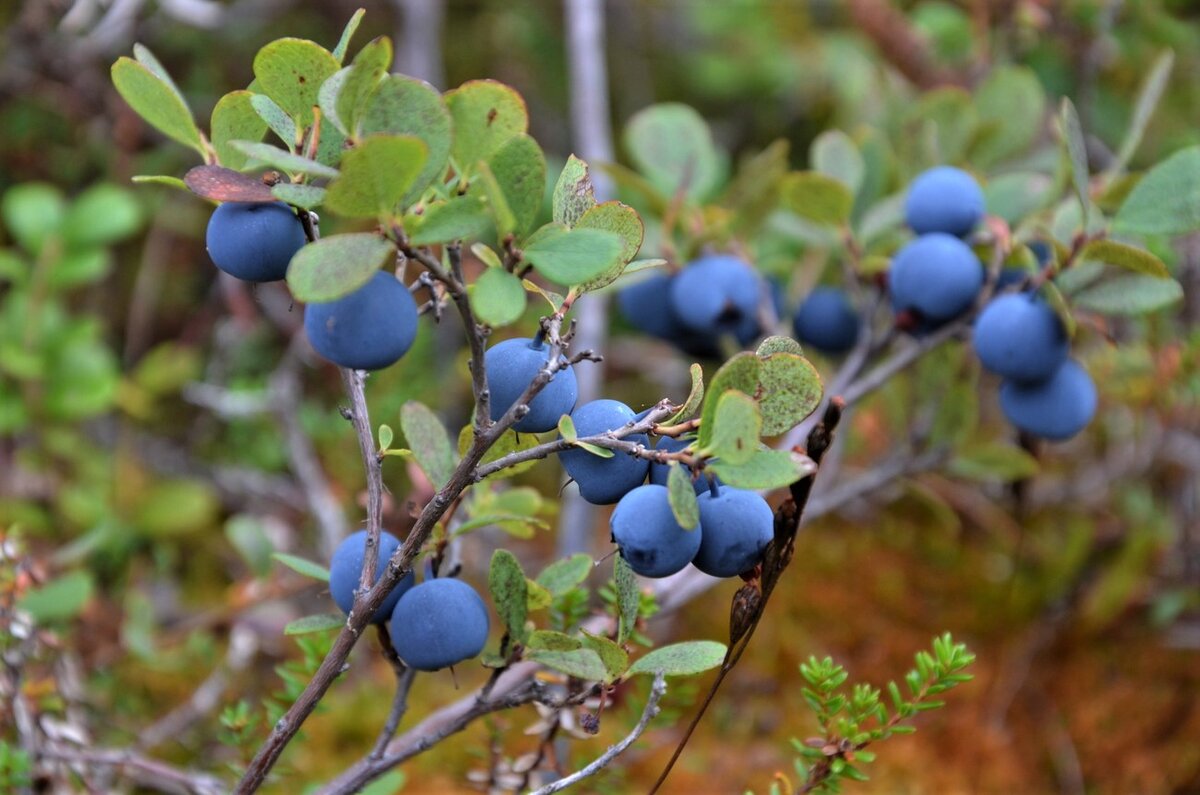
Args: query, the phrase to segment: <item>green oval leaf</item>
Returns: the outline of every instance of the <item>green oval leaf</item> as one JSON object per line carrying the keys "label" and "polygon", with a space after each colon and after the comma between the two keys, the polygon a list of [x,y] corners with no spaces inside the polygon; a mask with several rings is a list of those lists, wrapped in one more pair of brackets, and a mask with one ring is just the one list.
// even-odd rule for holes
{"label": "green oval leaf", "polygon": [[562,439],[573,444],[577,441],[577,432],[573,420],[569,414],[563,414],[558,421],[557,428]]}
{"label": "green oval leaf", "polygon": [[260,142],[236,140],[229,142],[229,146],[247,156],[249,166],[254,167],[261,165],[274,168],[294,174],[303,174],[324,178],[333,178],[338,176],[338,170],[313,160],[293,153],[270,144]]}
{"label": "green oval leaf", "polygon": [[535,581],[526,578],[527,596],[527,611],[532,612],[550,607],[553,602],[553,595],[545,588]]}
{"label": "green oval leaf", "polygon": [[1086,228],[1091,205],[1089,197],[1089,177],[1086,144],[1080,120],[1073,104],[1068,97],[1063,97],[1061,104],[1059,117],[1060,133],[1066,146],[1074,190],[1081,207],[1083,226]]}
{"label": "green oval leaf", "polygon": [[1149,235],[1172,235],[1189,233],[1200,229],[1200,146],[1193,146],[1177,152],[1153,168],[1140,180],[1120,207],[1114,220],[1113,228],[1116,232]]}
{"label": "green oval leaf", "polygon": [[525,623],[527,612],[527,589],[526,578],[516,557],[510,551],[499,549],[494,552],[491,560],[489,572],[489,587],[493,602],[513,642],[523,642],[527,634]]}
{"label": "green oval leaf", "polygon": [[534,650],[526,657],[547,667],[585,681],[609,681],[606,667],[598,654],[590,648],[580,648],[570,651]]}
{"label": "green oval leaf", "polygon": [[444,202],[429,204],[421,215],[407,214],[404,219],[405,229],[411,243],[420,246],[451,242],[479,236],[487,232],[491,224],[485,205],[478,197],[468,195],[454,197]]}
{"label": "green oval leaf", "polygon": [[511,232],[520,237],[526,234],[534,224],[542,207],[546,186],[546,164],[544,155],[540,147],[532,137],[522,133],[514,136],[504,143],[489,159],[490,169],[498,184],[513,219],[513,229],[499,230],[504,234]]}
{"label": "green oval leaf", "polygon": [[624,558],[618,555],[615,559],[613,573],[614,589],[617,594],[618,617],[619,621],[618,634],[618,643],[625,643],[632,634],[639,616],[641,595],[636,576]]}
{"label": "green oval leaf", "polygon": [[515,322],[523,315],[526,304],[526,293],[521,285],[521,280],[507,271],[499,268],[487,268],[470,288],[470,304],[480,322],[495,328]]}
{"label": "green oval leaf", "polygon": [[803,351],[801,345],[794,338],[783,336],[770,336],[763,340],[758,347],[755,352],[758,357],[763,358],[768,357],[776,353],[784,353],[793,354],[799,356],[803,355]]}
{"label": "green oval leaf", "polygon": [[1073,297],[1073,304],[1079,307],[1110,315],[1141,315],[1157,311],[1182,300],[1184,292],[1181,285],[1173,279],[1138,274],[1111,279],[1081,291]]}
{"label": "green oval leaf", "polygon": [[542,227],[523,250],[525,259],[532,263],[544,276],[559,284],[568,285],[582,284],[597,277],[618,262],[622,248],[621,238],[614,233],[591,229],[575,229],[569,231],[561,227]]}
{"label": "green oval leaf", "polygon": [[763,362],[753,354],[744,352],[736,355],[727,361],[717,372],[709,383],[703,404],[700,427],[698,433],[698,444],[700,448],[707,448],[712,442],[715,419],[719,398],[730,389],[738,390],[748,395],[754,395],[757,390]]}
{"label": "green oval leaf", "polygon": [[395,249],[389,241],[373,233],[355,233],[327,237],[301,248],[293,258],[287,271],[287,283],[294,297],[305,303],[329,302],[345,296],[365,285],[380,268],[395,256]]}
{"label": "green oval leaf", "polygon": [[659,190],[670,197],[681,191],[686,198],[697,201],[709,196],[718,186],[722,178],[722,164],[707,123],[692,107],[676,103],[652,105],[635,114],[626,125],[623,138],[625,146],[638,170]]}
{"label": "green oval leaf", "polygon": [[69,244],[76,247],[109,245],[126,238],[138,231],[142,227],[143,215],[141,206],[135,197],[127,190],[111,184],[101,183],[87,189],[74,200],[68,209],[62,226],[64,237]]}
{"label": "green oval leaf", "polygon": [[781,189],[781,199],[784,207],[804,219],[823,225],[836,226],[844,224],[849,220],[854,198],[847,186],[837,179],[817,172],[795,172],[785,177]]}
{"label": "green oval leaf", "polygon": [[445,94],[445,101],[452,117],[454,133],[451,153],[459,168],[472,173],[476,162],[489,160],[508,140],[528,130],[528,112],[523,98],[511,87],[494,80],[473,80]]}
{"label": "green oval leaf", "polygon": [[845,133],[839,130],[828,130],[817,136],[810,147],[810,159],[814,170],[840,183],[847,188],[851,196],[851,202],[861,186],[865,175],[866,167],[862,156],[853,140]]}
{"label": "green oval leaf", "polygon": [[255,95],[248,91],[241,90],[231,92],[223,96],[217,103],[212,112],[210,121],[211,141],[217,154],[218,163],[226,167],[237,170],[244,167],[248,158],[245,154],[229,144],[234,140],[260,141],[269,127],[262,119],[252,103],[252,99]]}
{"label": "green oval leaf", "polygon": [[428,152],[425,143],[415,136],[378,134],[368,137],[358,146],[344,153],[340,165],[341,175],[328,186],[325,204],[327,208],[343,216],[357,218],[374,218],[392,213],[412,186],[423,168]]}
{"label": "green oval leaf", "polygon": [[823,394],[823,385],[818,371],[807,359],[799,355],[788,353],[775,353],[764,358],[759,378],[758,399],[762,420],[762,435],[773,436],[787,431],[814,411],[819,404]]}
{"label": "green oval leaf", "polygon": [[1164,263],[1157,257],[1148,251],[1108,239],[1094,240],[1084,248],[1080,256],[1084,261],[1095,261],[1160,278],[1169,278],[1169,273]]}
{"label": "green oval leaf", "polygon": [[[286,112],[267,95],[254,93],[250,98],[250,104],[260,118],[281,140],[287,147],[294,147],[298,142],[296,123]],[[250,136],[252,140],[256,136]]]}
{"label": "green oval leaf", "polygon": [[355,57],[349,72],[342,82],[334,104],[342,132],[349,136],[357,136],[358,122],[364,113],[369,99],[383,77],[389,71],[393,58],[391,41],[384,35],[373,40],[363,47]]}
{"label": "green oval leaf", "polygon": [[558,596],[578,586],[586,580],[595,565],[589,555],[578,553],[568,558],[557,561],[546,567],[538,576],[536,581],[553,595]]}
{"label": "green oval leaf", "polygon": [[1113,174],[1119,174],[1123,171],[1140,144],[1146,128],[1167,86],[1174,61],[1174,53],[1170,50],[1164,50],[1155,61],[1154,65],[1146,76],[1139,90],[1130,125],[1120,146],[1115,160],[1108,170]]}
{"label": "green oval leaf", "polygon": [[111,68],[111,76],[116,89],[133,110],[147,122],[168,137],[197,151],[203,158],[206,154],[202,138],[189,109],[174,87],[161,79],[144,65],[127,57],[120,57]]}
{"label": "green oval leaf", "polygon": [[[717,457],[730,464],[741,464],[747,462],[759,450],[759,437],[762,427],[762,420],[757,402],[745,393],[735,390],[728,390],[718,398],[710,444],[703,448],[706,454]],[[686,485],[691,489],[690,479]]]}
{"label": "green oval leaf", "polygon": [[629,666],[628,655],[622,647],[608,638],[590,633],[582,629],[584,646],[596,652],[605,667],[606,675],[603,681],[610,683],[623,675]]}
{"label": "green oval leaf", "polygon": [[958,451],[948,464],[948,470],[952,475],[965,479],[988,482],[1011,482],[1035,476],[1039,470],[1038,460],[1026,451],[1009,444],[994,442],[988,442],[967,447]]}
{"label": "green oval leaf", "polygon": [[681,408],[663,424],[670,425],[691,417],[702,404],[705,392],[703,369],[698,363],[692,363],[689,368],[691,379],[691,388],[688,396]]}
{"label": "green oval leaf", "polygon": [[455,469],[455,455],[447,433],[440,420],[434,412],[422,403],[415,401],[410,401],[405,403],[401,409],[400,418],[401,429],[418,464],[428,477],[435,488],[439,489],[449,481]]}
{"label": "green oval leaf", "polygon": [[633,663],[628,672],[630,675],[643,674],[653,675],[661,672],[667,676],[686,676],[698,674],[721,665],[727,651],[725,644],[713,641],[690,641],[666,646],[651,651]]}
{"label": "green oval leaf", "polygon": [[337,63],[341,64],[344,60],[349,44],[354,34],[357,30],[365,14],[365,9],[360,8],[355,11],[345,27],[332,54]]}
{"label": "green oval leaf", "polygon": [[669,504],[675,519],[679,526],[686,530],[694,530],[700,525],[699,509],[696,495],[691,478],[683,466],[673,460],[668,466],[668,492]]}
{"label": "green oval leaf", "polygon": [[571,154],[556,182],[552,195],[552,218],[554,222],[562,224],[569,228],[573,227],[585,213],[597,204],[587,162]]}
{"label": "green oval leaf", "polygon": [[271,187],[271,193],[277,198],[289,204],[310,210],[315,209],[323,203],[326,195],[326,188],[306,184],[288,183],[279,183]]}
{"label": "green oval leaf", "polygon": [[384,77],[367,100],[361,120],[361,131],[363,135],[382,133],[414,136],[422,140],[428,149],[423,167],[407,192],[401,199],[400,206],[408,206],[416,202],[431,183],[444,175],[449,157],[452,137],[450,113],[440,93],[427,83],[417,79],[400,75],[389,75]]}
{"label": "green oval leaf", "polygon": [[78,615],[94,594],[94,579],[88,571],[76,570],[59,577],[35,589],[28,591],[17,600],[16,607],[30,614],[37,623],[44,623],[69,620]]}
{"label": "green oval leaf", "polygon": [[329,51],[312,41],[295,38],[283,38],[271,42],[260,49],[253,62],[253,70],[258,86],[301,126],[310,126],[314,120],[312,108],[318,104],[318,93],[323,82],[340,68],[339,62]]}
{"label": "green oval leaf", "polygon": [[1046,97],[1040,81],[1032,70],[1023,66],[1011,66],[994,69],[976,92],[975,106],[980,122],[980,130],[971,147],[969,160],[977,168],[982,169],[1025,151],[1040,135],[1046,110]]}
{"label": "green oval leaf", "polygon": [[314,562],[290,554],[277,552],[271,555],[273,559],[290,569],[304,576],[321,581],[328,582],[329,578],[329,570]]}
{"label": "green oval leaf", "polygon": [[807,456],[789,451],[760,450],[745,462],[738,464],[717,460],[709,464],[708,468],[726,484],[737,488],[763,490],[785,487],[816,471],[816,466]]}
{"label": "green oval leaf", "polygon": [[527,639],[526,646],[529,650],[542,651],[552,651],[557,652],[574,651],[583,647],[583,642],[579,639],[560,632],[547,630],[534,630]]}
{"label": "green oval leaf", "polygon": [[284,635],[293,635],[306,634],[334,629],[339,629],[346,625],[346,616],[342,614],[327,613],[306,616],[289,622],[284,629]]}
{"label": "green oval leaf", "polygon": [[635,209],[616,201],[609,201],[595,206],[585,212],[576,225],[575,229],[595,229],[609,232],[618,236],[622,242],[622,247],[617,260],[611,267],[596,277],[578,286],[577,291],[581,293],[597,290],[610,284],[627,271],[627,265],[636,256],[644,237],[644,224]]}

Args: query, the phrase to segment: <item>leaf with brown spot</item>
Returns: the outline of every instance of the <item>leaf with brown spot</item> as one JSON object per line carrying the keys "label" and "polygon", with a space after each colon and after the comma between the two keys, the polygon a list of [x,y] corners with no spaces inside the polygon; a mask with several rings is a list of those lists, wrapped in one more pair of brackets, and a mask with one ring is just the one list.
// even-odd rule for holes
{"label": "leaf with brown spot", "polygon": [[192,168],[185,174],[184,182],[188,189],[196,195],[213,201],[224,202],[256,202],[261,203],[277,201],[271,187],[258,178],[216,165],[204,165]]}

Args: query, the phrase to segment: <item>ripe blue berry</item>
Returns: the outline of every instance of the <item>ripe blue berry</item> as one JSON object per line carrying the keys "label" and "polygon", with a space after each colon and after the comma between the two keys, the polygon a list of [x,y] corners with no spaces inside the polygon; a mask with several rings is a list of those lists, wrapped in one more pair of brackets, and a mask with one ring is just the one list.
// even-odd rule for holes
{"label": "ripe blue berry", "polygon": [[[349,614],[354,601],[354,592],[358,587],[364,559],[367,530],[361,530],[346,537],[336,549],[331,559],[329,585],[331,595],[337,605],[344,613]],[[371,623],[380,623],[388,619],[400,598],[415,582],[414,573],[410,570],[387,596],[373,615]],[[380,535],[374,582],[382,576],[388,561],[400,546],[400,540],[384,530]]]}
{"label": "ripe blue berry", "polygon": [[623,317],[635,328],[658,339],[670,340],[678,334],[679,322],[668,308],[668,295],[673,276],[663,273],[658,273],[620,290],[617,295],[616,304]]}
{"label": "ripe blue berry", "polygon": [[799,306],[793,318],[793,328],[798,341],[829,354],[842,354],[853,348],[859,334],[859,318],[844,291],[839,288],[820,286],[815,288]]}
{"label": "ripe blue berry", "polygon": [[940,232],[961,237],[969,233],[983,217],[985,209],[984,195],[979,185],[971,175],[961,169],[945,166],[940,166],[928,170],[917,176],[910,185],[905,202],[905,214],[908,225],[918,234]]}
{"label": "ripe blue berry", "polygon": [[733,334],[742,345],[752,340],[761,332],[758,316],[760,304],[766,295],[761,279],[751,266],[739,258],[727,255],[712,255],[695,260],[675,276],[670,286],[670,307],[684,327],[693,331],[720,336]]}
{"label": "ripe blue berry", "polygon": [[1069,342],[1061,321],[1050,306],[1032,294],[1004,294],[997,297],[987,305],[976,320],[973,335],[974,348],[983,366],[1000,376],[1017,381],[1032,382],[1046,380],[1066,361],[1069,351]]}
{"label": "ripe blue berry", "polygon": [[440,578],[426,581],[406,592],[396,605],[391,618],[391,637],[396,653],[409,667],[422,671],[435,671],[475,657],[481,653],[487,641],[490,625],[487,607],[477,591],[467,583],[451,578]]}
{"label": "ripe blue berry", "polygon": [[894,257],[889,276],[889,287],[892,305],[897,314],[907,311],[915,314],[918,320],[940,323],[952,319],[969,308],[983,284],[984,274],[981,264],[971,249],[958,238],[942,233],[930,233],[919,237],[905,245]]}
{"label": "ripe blue berry", "polygon": [[[549,360],[549,346],[540,340],[527,338],[514,338],[495,344],[485,353],[491,420],[498,421],[521,396]],[[561,416],[573,411],[578,395],[576,377],[572,367],[568,367],[555,373],[550,381],[529,404],[529,413],[513,425],[514,430],[529,433],[541,433],[555,428]]]}
{"label": "ripe blue berry", "polygon": [[[560,453],[559,458],[566,471],[577,483],[582,497],[587,502],[598,505],[613,504],[645,480],[649,466],[648,460],[622,452],[616,452],[609,458],[600,457],[576,446]],[[616,430],[635,419],[635,413],[625,404],[615,400],[599,399],[579,406],[571,414],[578,436],[585,437]],[[628,441],[649,447],[649,441],[646,433],[623,437]]]}
{"label": "ripe blue berry", "polygon": [[284,279],[292,256],[306,243],[303,227],[293,211],[284,203],[254,203],[226,202],[217,207],[210,218],[206,233],[206,245],[211,259],[218,268],[240,279],[251,282],[268,282]]}
{"label": "ripe blue berry", "polygon": [[1095,385],[1085,369],[1075,361],[1068,358],[1051,377],[1042,382],[1024,383],[1009,380],[1002,383],[1000,391],[1000,405],[1007,419],[1016,427],[1035,436],[1054,441],[1066,440],[1080,432],[1092,418],[1098,405]]}
{"label": "ripe blue berry", "polygon": [[362,287],[346,296],[330,302],[309,304],[305,309],[304,326],[312,347],[325,358],[345,368],[367,370],[382,369],[398,361],[410,348],[415,340],[418,326],[418,311],[409,290],[389,272],[379,271]]}
{"label": "ripe blue berry", "polygon": [[618,546],[621,555],[636,573],[649,577],[666,577],[683,569],[695,556],[701,544],[702,528],[683,529],[676,521],[669,505],[667,487],[648,483],[631,490],[618,502],[610,520],[613,540]]}
{"label": "ripe blue berry", "polygon": [[716,497],[711,490],[701,494],[697,499],[703,531],[700,547],[692,562],[699,570],[716,577],[730,577],[749,570],[759,562],[768,543],[772,540],[774,532],[774,515],[765,499],[756,492],[726,486],[718,489]]}

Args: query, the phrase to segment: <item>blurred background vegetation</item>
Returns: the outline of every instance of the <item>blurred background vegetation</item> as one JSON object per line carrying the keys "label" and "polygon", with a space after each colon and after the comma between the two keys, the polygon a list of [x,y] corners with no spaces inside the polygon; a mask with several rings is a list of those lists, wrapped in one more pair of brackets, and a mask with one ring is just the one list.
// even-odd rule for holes
{"label": "blurred background vegetation", "polygon": [[[23,693],[107,747],[133,743],[183,764],[239,767],[322,650],[321,636],[283,637],[289,619],[328,609],[328,594],[270,561],[273,549],[324,559],[329,527],[357,522],[364,478],[349,426],[340,417],[337,372],[291,343],[300,321],[281,285],[248,286],[217,278],[202,245],[208,206],[166,186],[129,184],[134,174],[182,174],[195,159],[142,124],[110,87],[109,64],[140,41],[163,61],[202,120],[220,95],[248,84],[257,47],[284,34],[331,44],[357,6],[368,10],[356,42],[387,34],[397,43],[397,70],[420,70],[441,89],[484,76],[512,84],[529,102],[533,136],[560,159],[572,152],[562,5],[552,0],[446,0],[440,42],[415,61],[403,44],[412,33],[411,2],[37,0],[0,6],[0,531],[7,545],[0,606],[40,581],[55,587],[36,609],[56,640],[26,668]],[[1200,238],[1162,243],[1187,297],[1171,315],[1102,329],[1089,339],[1088,365],[1101,388],[1106,419],[1077,441],[1043,450],[1040,476],[1008,486],[931,473],[900,481],[803,530],[792,572],[744,664],[725,690],[671,784],[678,792],[765,790],[771,771],[792,766],[787,740],[814,730],[795,683],[800,660],[832,653],[857,677],[878,683],[899,675],[931,635],[948,629],[978,653],[977,676],[911,737],[891,741],[873,768],[875,792],[1198,792],[1200,778]],[[652,102],[684,101],[702,112],[733,161],[785,138],[796,169],[819,132],[872,125],[900,142],[920,92],[942,85],[976,86],[998,65],[1027,66],[1049,98],[1072,96],[1081,113],[1094,173],[1109,163],[1130,122],[1139,85],[1162,50],[1175,52],[1174,73],[1132,166],[1142,168],[1200,139],[1200,8],[1186,0],[1016,0],[895,3],[821,0],[610,0],[606,14],[614,125]],[[353,671],[326,699],[275,791],[328,779],[368,747],[389,703],[391,670],[363,648]],[[423,399],[459,428],[470,410],[465,358],[454,328],[423,334],[404,363],[369,380],[373,420],[394,423],[404,400]],[[843,472],[867,471],[905,438],[914,406],[962,375],[961,356],[939,354],[859,409],[848,427]],[[498,754],[520,755],[533,712],[499,716],[410,765],[408,792],[472,791],[465,775]],[[604,391],[637,407],[683,391],[687,360],[616,325]],[[729,584],[652,627],[655,638],[723,637]],[[639,792],[663,764],[665,741],[650,740],[595,785],[611,792]],[[429,483],[389,458],[387,528],[402,534]],[[629,728],[645,699],[638,691],[606,718],[599,738],[565,747],[579,765]],[[770,258],[794,300],[821,271],[803,247]],[[413,716],[457,697],[449,674],[417,687]],[[509,544],[527,561],[552,560],[555,539],[549,532]],[[558,490],[557,470],[544,464],[520,478],[549,496]],[[692,684],[672,688],[663,727],[687,712]],[[467,546],[466,574],[477,581],[491,550],[487,541]],[[0,783],[22,783],[19,756],[0,754]],[[991,390],[980,390],[982,419],[1004,434]],[[16,749],[13,714],[0,705],[1,749]],[[897,151],[891,181],[899,187],[916,166]],[[596,514],[595,550],[607,550],[606,517]],[[458,696],[485,674],[460,670]]]}

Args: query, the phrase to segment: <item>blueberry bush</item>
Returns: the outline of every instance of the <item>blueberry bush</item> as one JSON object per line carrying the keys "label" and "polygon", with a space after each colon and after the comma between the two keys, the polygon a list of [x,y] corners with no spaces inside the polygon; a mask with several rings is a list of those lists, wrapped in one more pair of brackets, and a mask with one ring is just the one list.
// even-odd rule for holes
{"label": "blueberry bush", "polygon": [[[739,675],[779,645],[799,646],[796,666],[773,676],[808,712],[786,717],[796,757],[789,774],[741,765],[736,787],[774,793],[837,791],[918,725],[979,667],[968,623],[949,620],[903,678],[878,689],[784,631],[792,587],[824,564],[800,526],[875,499],[902,501],[939,533],[963,514],[1017,542],[1016,561],[1039,577],[1037,589],[1005,594],[1005,611],[1049,616],[1039,627],[1104,626],[1135,600],[1140,577],[1170,535],[1171,523],[1133,474],[1104,467],[1137,456],[1139,438],[1177,434],[1177,467],[1193,473],[1197,324],[1190,312],[1200,230],[1200,146],[1157,147],[1155,160],[1137,159],[1171,79],[1174,56],[1166,50],[1128,93],[1130,111],[1110,150],[1043,70],[997,61],[959,81],[949,65],[971,58],[972,36],[956,6],[925,2],[895,30],[930,50],[888,49],[875,26],[897,12],[885,3],[851,2],[849,13],[911,85],[893,95],[845,49],[845,84],[880,101],[871,114],[848,102],[793,152],[791,135],[734,158],[722,131],[689,104],[653,101],[626,114],[614,163],[548,155],[536,138],[538,105],[501,80],[471,78],[446,91],[395,70],[392,38],[357,35],[364,13],[356,12],[337,39],[280,37],[254,50],[248,86],[210,99],[211,116],[145,45],[111,63],[111,85],[151,138],[188,153],[119,186],[104,181],[69,198],[45,182],[10,186],[0,202],[9,247],[0,252],[0,441],[13,474],[0,477],[5,719],[14,727],[0,742],[0,784],[24,792],[52,783],[93,791],[435,792],[473,782],[492,792],[675,791],[709,723],[729,721]],[[86,289],[112,278],[113,249],[141,231],[153,199],[199,219],[209,262],[190,263],[192,277],[223,297],[228,323],[179,321],[182,340],[116,353]],[[1120,485],[1119,515],[1155,529],[1102,542],[1081,509],[1060,528],[1039,512],[1053,487],[1073,499],[1089,478]],[[600,509],[602,531],[587,548],[547,557],[533,546],[573,495]],[[237,569],[226,597],[203,585],[170,624],[139,582],[194,576],[207,566]],[[206,450],[202,463],[165,448],[151,465],[129,454],[152,424],[195,417],[189,444]],[[123,652],[81,683],[76,655],[114,613]],[[716,88],[770,78],[771,62],[729,64],[716,55],[698,65]],[[722,620],[668,643],[652,628],[702,599]],[[420,755],[452,755],[483,731],[488,739],[469,774],[407,764]],[[209,673],[155,721],[160,680],[185,680],[199,668]],[[841,562],[832,569],[856,588],[894,588],[880,572]],[[1036,635],[1024,647],[997,649],[993,666],[1025,666],[1051,639]],[[1152,605],[1168,621],[1198,605],[1187,583]],[[163,751],[185,732],[207,732],[209,755]],[[111,729],[85,729],[84,706],[121,715]],[[256,340],[245,317],[261,313],[285,342]],[[325,745],[339,745],[337,768],[305,768]],[[1033,2],[1013,24],[1014,41],[1046,11]],[[306,532],[289,532],[266,503],[286,505]],[[743,20],[765,42],[774,35],[758,8]],[[213,330],[211,362],[196,355],[196,329]],[[1001,706],[1020,687],[997,678],[988,694]],[[594,349],[589,305],[613,333]],[[720,28],[721,10],[694,11],[697,28]],[[173,289],[159,276],[138,277],[134,292]],[[338,694],[371,675],[357,709]],[[664,749],[647,763],[643,735],[659,731]],[[198,537],[224,520],[218,551]],[[610,746],[588,740],[615,725]]]}

